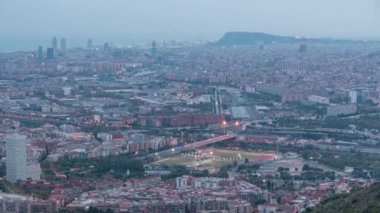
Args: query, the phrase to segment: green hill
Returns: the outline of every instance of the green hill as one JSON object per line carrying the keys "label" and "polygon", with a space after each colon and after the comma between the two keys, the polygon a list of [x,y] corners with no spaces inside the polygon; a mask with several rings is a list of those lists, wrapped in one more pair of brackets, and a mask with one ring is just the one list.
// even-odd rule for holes
{"label": "green hill", "polygon": [[[227,32],[222,38],[214,44],[225,46],[223,45],[252,45],[266,43],[317,43],[360,43],[365,41],[357,40],[344,40],[340,39],[322,38],[309,38],[290,36],[281,36],[264,33],[256,32]],[[373,42],[378,42],[376,41],[370,41]]]}
{"label": "green hill", "polygon": [[321,203],[312,213],[380,213],[380,183],[376,183],[371,186],[367,188],[357,190],[350,193],[333,197],[321,202]]}
{"label": "green hill", "polygon": [[269,43],[276,42],[294,42],[297,40],[295,37],[285,36],[279,36],[263,33],[259,33],[253,32],[255,33],[247,32],[227,32],[218,42],[218,44],[223,45],[240,45],[255,44],[259,42]]}

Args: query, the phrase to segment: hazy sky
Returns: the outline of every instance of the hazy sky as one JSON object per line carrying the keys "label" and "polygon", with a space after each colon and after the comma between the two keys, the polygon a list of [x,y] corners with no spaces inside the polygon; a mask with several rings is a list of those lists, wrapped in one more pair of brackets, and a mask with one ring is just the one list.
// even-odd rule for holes
{"label": "hazy sky", "polygon": [[52,36],[66,37],[69,46],[78,45],[84,45],[87,39],[91,37],[95,43],[110,41],[118,45],[126,45],[137,40],[159,40],[164,39],[189,40],[193,39],[216,40],[228,31],[255,31],[286,35],[295,35],[317,37],[357,38],[380,38],[380,0],[0,0],[0,51],[27,48],[34,48],[39,44],[49,45]]}

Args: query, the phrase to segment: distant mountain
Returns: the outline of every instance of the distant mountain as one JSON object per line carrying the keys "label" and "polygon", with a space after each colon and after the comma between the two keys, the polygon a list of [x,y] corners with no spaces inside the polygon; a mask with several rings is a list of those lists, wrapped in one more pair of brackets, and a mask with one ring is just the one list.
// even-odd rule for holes
{"label": "distant mountain", "polygon": [[314,209],[313,213],[328,213],[332,212],[337,213],[380,213],[380,183],[376,183],[369,187],[355,191],[348,194],[345,194],[330,198],[326,200],[321,202],[320,206]]}
{"label": "distant mountain", "polygon": [[337,42],[342,43],[351,42],[349,43],[364,42],[362,41],[347,40],[343,40],[324,38],[300,38],[292,36],[281,36],[268,34],[264,33],[254,32],[228,32],[218,41],[215,43],[218,45],[248,45],[266,43],[309,43],[314,42],[331,43],[335,43]]}

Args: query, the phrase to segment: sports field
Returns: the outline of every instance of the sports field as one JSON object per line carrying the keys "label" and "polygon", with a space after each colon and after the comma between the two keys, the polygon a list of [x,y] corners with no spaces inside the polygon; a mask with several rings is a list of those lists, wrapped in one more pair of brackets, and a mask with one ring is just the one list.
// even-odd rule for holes
{"label": "sports field", "polygon": [[196,167],[212,167],[219,168],[230,164],[233,162],[228,161],[224,161],[214,157],[210,156],[197,157],[197,158],[189,156],[185,156],[178,154],[178,155],[162,158],[154,163],[158,163],[170,166],[177,165],[189,166]]}
{"label": "sports field", "polygon": [[163,164],[170,166],[179,165],[197,167],[212,167],[219,168],[230,164],[234,161],[239,160],[243,161],[243,160],[247,159],[252,162],[268,161],[273,160],[277,158],[277,154],[270,152],[250,152],[237,150],[221,149],[217,149],[212,148],[208,149],[200,149],[195,152],[186,154],[178,154],[162,158],[155,162]]}
{"label": "sports field", "polygon": [[277,155],[275,153],[267,152],[250,152],[238,150],[222,149],[209,149],[207,150],[203,150],[207,153],[211,153],[214,155],[223,159],[248,159],[251,161],[265,161],[272,160],[276,159]]}

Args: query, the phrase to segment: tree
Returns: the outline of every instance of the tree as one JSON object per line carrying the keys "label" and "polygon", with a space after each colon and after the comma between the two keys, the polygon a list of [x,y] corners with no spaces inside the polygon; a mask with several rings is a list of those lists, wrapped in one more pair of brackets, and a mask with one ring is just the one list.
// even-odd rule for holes
{"label": "tree", "polygon": [[246,164],[249,163],[249,159],[247,158],[245,158],[245,162]]}
{"label": "tree", "polygon": [[310,166],[307,164],[305,164],[302,169],[302,171],[306,171],[310,170]]}

